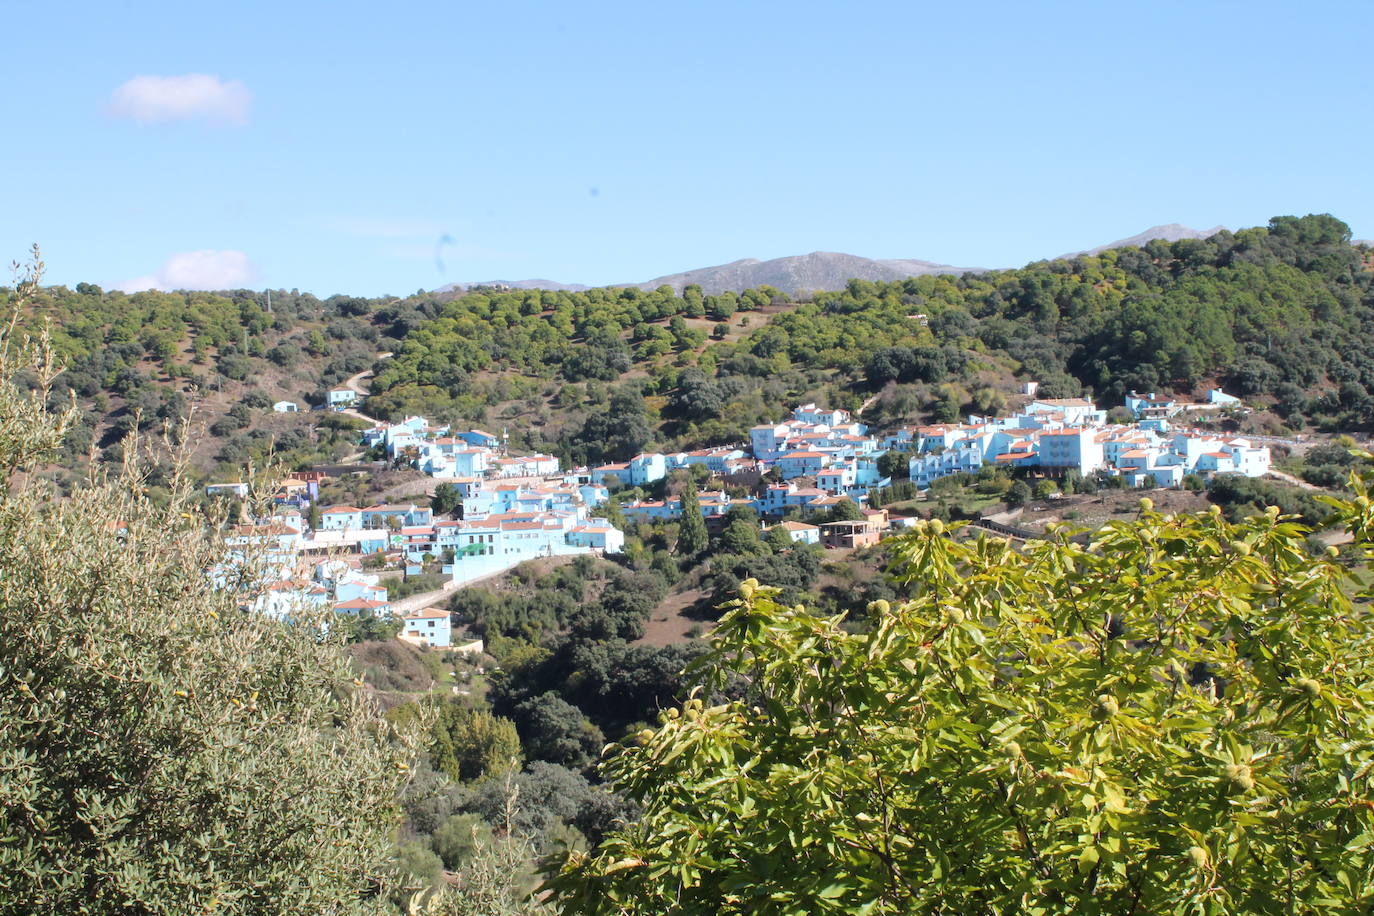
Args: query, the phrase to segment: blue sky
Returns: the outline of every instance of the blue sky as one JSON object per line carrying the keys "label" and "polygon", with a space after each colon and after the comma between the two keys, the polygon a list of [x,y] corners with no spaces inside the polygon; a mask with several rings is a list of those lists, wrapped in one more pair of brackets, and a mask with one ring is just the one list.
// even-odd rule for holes
{"label": "blue sky", "polygon": [[936,3],[500,3],[56,2],[9,9],[0,77],[8,91],[0,258],[19,258],[33,241],[42,244],[52,283],[117,285],[252,285],[379,296],[460,281],[538,277],[593,284],[628,282],[751,256],[763,259],[818,250],[982,266],[1015,266],[1176,221],[1197,227],[1261,225],[1273,214],[1330,212],[1350,223],[1357,237],[1374,238],[1372,2]]}

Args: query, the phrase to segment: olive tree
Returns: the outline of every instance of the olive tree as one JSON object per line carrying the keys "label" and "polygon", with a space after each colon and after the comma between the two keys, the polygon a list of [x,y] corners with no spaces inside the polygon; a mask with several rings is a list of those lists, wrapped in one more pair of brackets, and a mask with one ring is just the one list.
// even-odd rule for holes
{"label": "olive tree", "polygon": [[[746,582],[716,629],[703,691],[613,752],[604,772],[642,808],[642,817],[589,853],[569,853],[547,882],[564,913],[1267,913],[1366,912],[1374,905],[1374,663],[1370,615],[1348,597],[1363,588],[1332,551],[1311,556],[1304,527],[1274,509],[1236,524],[1213,512],[1164,517],[1144,499],[1138,518],[1110,523],[1086,540],[1062,530],[1022,547],[929,522],[890,542],[903,601],[873,603],[862,623],[782,605],[778,590]],[[1368,555],[1374,511],[1361,483],[1353,502],[1333,504]]]}
{"label": "olive tree", "polygon": [[[167,483],[171,496],[154,502],[132,457],[121,475],[92,474],[75,499],[59,499],[28,471],[59,445],[76,411],[48,409],[49,386],[58,370],[45,343],[18,340],[0,331],[0,467],[6,475],[0,498],[0,913],[395,913],[392,858],[397,793],[405,778],[412,750],[389,733],[357,688],[342,652],[315,627],[291,625],[240,610],[234,590],[214,587],[208,573],[225,559],[224,543],[208,532],[183,478]],[[37,289],[37,270],[16,286],[20,300]],[[20,371],[32,385],[15,384]]]}

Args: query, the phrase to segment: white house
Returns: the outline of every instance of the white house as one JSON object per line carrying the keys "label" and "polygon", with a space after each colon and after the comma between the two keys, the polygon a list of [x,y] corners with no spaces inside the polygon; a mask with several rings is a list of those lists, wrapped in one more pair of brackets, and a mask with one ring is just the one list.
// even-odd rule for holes
{"label": "white house", "polygon": [[1237,471],[1251,477],[1260,477],[1269,472],[1271,460],[1270,448],[1266,447],[1254,447],[1246,439],[1236,439],[1230,441],[1222,449],[1232,456]]}
{"label": "white house", "polygon": [[496,436],[482,430],[473,429],[456,433],[457,437],[474,446],[490,449],[495,449],[501,444],[501,440]]}
{"label": "white house", "polygon": [[1144,395],[1132,391],[1124,398],[1124,405],[1137,419],[1154,418],[1165,418],[1174,416],[1182,410],[1182,405],[1174,398],[1165,396],[1161,397],[1152,392]]}
{"label": "white house", "polygon": [[798,421],[804,423],[829,426],[838,426],[850,423],[850,414],[846,411],[837,409],[831,410],[818,407],[814,402],[796,407],[793,411],[793,418]]}
{"label": "white house", "polygon": [[357,400],[357,392],[347,388],[331,389],[326,393],[326,401],[328,406],[332,408],[339,408],[353,405]]}
{"label": "white house", "polygon": [[1039,437],[1039,463],[1041,467],[1066,470],[1071,469],[1085,476],[1102,467],[1104,463],[1104,450],[1096,429],[1079,427],[1055,431],[1042,431]]}
{"label": "white house", "polygon": [[611,463],[592,468],[590,474],[592,483],[598,485],[607,485],[607,478],[614,477],[618,486],[630,484],[629,464],[625,463]]}
{"label": "white house", "polygon": [[602,551],[608,553],[617,553],[623,551],[624,537],[623,532],[610,525],[585,524],[575,527],[567,534],[567,542],[573,545]]}
{"label": "white house", "polygon": [[1107,412],[1099,410],[1091,399],[1079,398],[1059,398],[1055,399],[1035,399],[1025,409],[1022,413],[1031,415],[1038,414],[1057,413],[1063,415],[1064,422],[1071,425],[1100,424],[1105,422]]}
{"label": "white house", "polygon": [[443,609],[428,607],[403,616],[403,629],[399,635],[405,639],[435,648],[446,648],[450,646],[451,638],[451,622],[449,612]]}
{"label": "white house", "polygon": [[628,477],[622,476],[622,481],[634,486],[642,486],[664,478],[667,473],[666,457],[658,453],[638,454],[627,463]]}
{"label": "white house", "polygon": [[338,530],[359,529],[363,528],[362,508],[349,506],[332,506],[320,511],[320,530]]}
{"label": "white house", "polygon": [[642,520],[668,520],[680,517],[681,507],[679,500],[667,500],[665,501],[641,501],[627,504],[622,506],[622,511],[627,519]]}
{"label": "white house", "polygon": [[820,540],[820,530],[818,526],[790,520],[781,522],[777,527],[781,527],[786,532],[793,543],[819,544]]}
{"label": "white house", "polygon": [[266,547],[282,553],[294,555],[299,552],[302,542],[302,532],[298,529],[283,523],[276,522],[235,526],[225,542],[230,547]]}
{"label": "white house", "polygon": [[755,457],[765,459],[773,457],[785,447],[791,429],[787,424],[757,425],[750,430],[751,449]]}
{"label": "white house", "polygon": [[817,451],[793,451],[780,456],[777,460],[776,464],[784,479],[790,479],[802,476],[815,476],[827,465],[829,456]]}
{"label": "white house", "polygon": [[246,499],[250,491],[250,485],[245,482],[234,482],[232,483],[224,483],[210,484],[206,486],[206,494],[210,496],[228,496]]}
{"label": "white house", "polygon": [[976,473],[983,465],[983,454],[978,447],[959,447],[932,453],[919,454],[909,460],[908,465],[909,477],[918,489],[926,489],[936,480],[959,473]]}
{"label": "white house", "polygon": [[279,413],[288,413],[299,412],[299,407],[295,402],[289,401],[280,401],[273,404],[273,411]]}
{"label": "white house", "polygon": [[375,617],[385,617],[391,613],[389,602],[359,597],[335,603],[333,608],[336,613],[357,615],[369,612]]}

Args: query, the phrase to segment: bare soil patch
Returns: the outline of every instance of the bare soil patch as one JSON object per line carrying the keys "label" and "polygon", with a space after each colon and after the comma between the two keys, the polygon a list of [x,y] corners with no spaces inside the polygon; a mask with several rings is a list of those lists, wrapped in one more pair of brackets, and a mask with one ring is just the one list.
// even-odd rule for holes
{"label": "bare soil patch", "polygon": [[694,627],[700,627],[704,630],[709,629],[710,624],[688,616],[688,611],[703,599],[705,592],[697,587],[683,591],[670,593],[652,612],[645,626],[644,636],[634,642],[640,645],[665,646],[688,641],[693,638],[690,633]]}

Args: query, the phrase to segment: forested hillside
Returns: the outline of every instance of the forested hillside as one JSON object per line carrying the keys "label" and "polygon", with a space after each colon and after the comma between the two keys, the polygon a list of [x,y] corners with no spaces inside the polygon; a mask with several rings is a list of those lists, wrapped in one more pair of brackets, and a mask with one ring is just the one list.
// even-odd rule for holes
{"label": "forested hillside", "polygon": [[324,422],[304,414],[272,414],[271,404],[282,399],[297,403],[304,412],[323,390],[366,368],[421,316],[408,306],[339,296],[323,301],[296,291],[273,291],[269,307],[267,293],[242,290],[225,293],[148,291],[130,295],[80,283],[75,290],[55,286],[40,291],[25,318],[27,333],[48,329],[57,358],[67,367],[58,380],[53,397],[64,400],[74,394],[84,409],[81,421],[68,437],[60,460],[69,467],[80,465],[92,448],[105,460],[118,460],[126,437],[135,431],[150,432],[192,416],[198,431],[197,463],[203,470],[232,469],[271,450],[288,462],[327,458],[353,448],[354,437],[340,417]]}
{"label": "forested hillside", "polygon": [[533,443],[577,457],[623,457],[655,436],[687,445],[740,438],[755,421],[777,417],[790,400],[812,392],[850,409],[892,384],[878,408],[888,420],[952,419],[965,409],[995,410],[1016,380],[1039,380],[1043,396],[1069,396],[1090,391],[1109,406],[1130,390],[1188,392],[1215,381],[1247,399],[1273,406],[1287,423],[1366,428],[1371,420],[1374,362],[1369,331],[1374,328],[1369,251],[1351,247],[1348,226],[1326,215],[1276,218],[1266,227],[1047,262],[995,273],[921,277],[888,284],[852,281],[847,289],[795,305],[770,288],[706,297],[690,286],[677,298],[667,289],[473,293],[444,305],[436,318],[411,331],[377,380],[380,408],[396,414],[426,407],[477,418],[493,401],[492,378],[505,385],[510,419],[527,415],[540,430],[554,410],[588,418],[584,426],[569,423]]}
{"label": "forested hillside", "polygon": [[1020,381],[1037,380],[1044,397],[1091,393],[1110,406],[1131,389],[1190,393],[1216,383],[1256,405],[1272,407],[1271,426],[1368,429],[1374,421],[1374,316],[1369,249],[1351,246],[1348,226],[1331,216],[1277,217],[1266,227],[1033,264],[1019,270],[914,278],[892,283],[854,282],[801,303],[770,287],[707,296],[698,290],[481,291],[375,299],[274,292],[269,313],[263,292],[119,294],[87,285],[46,289],[29,320],[49,319],[59,355],[69,364],[63,382],[80,397],[89,414],[66,448],[72,462],[94,444],[112,458],[129,431],[183,416],[193,404],[209,431],[201,450],[201,466],[228,468],[271,447],[299,460],[335,457],[348,443],[305,416],[282,419],[264,411],[277,398],[304,401],[375,363],[371,414],[391,418],[415,411],[444,421],[510,428],[512,445],[549,450],[576,462],[622,458],[652,443],[688,447],[742,439],[750,425],[777,417],[798,398],[815,397],[853,410],[877,394],[865,417],[883,424],[948,418],[1001,408]]}

